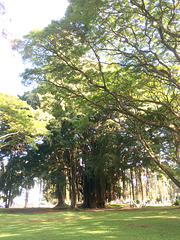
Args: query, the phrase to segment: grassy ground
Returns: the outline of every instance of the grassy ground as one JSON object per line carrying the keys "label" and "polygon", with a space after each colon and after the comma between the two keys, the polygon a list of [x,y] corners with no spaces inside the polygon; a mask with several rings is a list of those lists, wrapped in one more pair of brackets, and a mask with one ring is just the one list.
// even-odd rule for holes
{"label": "grassy ground", "polygon": [[89,239],[94,240],[114,239],[129,240],[133,239],[142,240],[180,240],[180,206],[177,207],[146,208],[136,209],[116,210],[86,211],[82,210],[78,211],[62,211],[50,209],[0,209],[0,240],[31,240],[60,240],[58,239],[67,240],[84,240]]}

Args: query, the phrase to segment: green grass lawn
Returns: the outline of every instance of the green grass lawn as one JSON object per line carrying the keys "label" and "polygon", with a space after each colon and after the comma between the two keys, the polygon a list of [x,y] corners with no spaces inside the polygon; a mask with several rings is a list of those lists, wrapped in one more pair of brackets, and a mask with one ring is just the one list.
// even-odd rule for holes
{"label": "green grass lawn", "polygon": [[79,240],[90,239],[94,240],[107,239],[119,239],[123,240],[125,239],[129,240],[133,239],[152,240],[180,240],[180,206],[175,207],[148,208],[124,210],[88,211],[65,211],[42,209],[0,209],[0,240],[27,240],[25,239],[34,240],[56,240],[60,239],[65,240]]}

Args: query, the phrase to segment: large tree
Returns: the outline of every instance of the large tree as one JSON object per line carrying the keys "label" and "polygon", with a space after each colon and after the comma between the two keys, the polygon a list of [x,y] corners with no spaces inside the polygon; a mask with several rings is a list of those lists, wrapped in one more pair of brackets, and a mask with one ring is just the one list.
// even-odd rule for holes
{"label": "large tree", "polygon": [[[34,64],[35,68],[27,69],[22,75],[26,84],[35,81],[41,84],[48,89],[51,84],[54,93],[58,90],[62,97],[73,96],[83,99],[84,103],[93,105],[107,111],[120,114],[118,118],[136,119],[140,124],[150,127],[155,126],[161,130],[166,129],[174,135],[174,145],[176,149],[177,162],[179,163],[179,134],[180,130],[179,119],[179,69],[178,65],[180,60],[179,55],[179,2],[173,1],[137,1],[133,0],[125,1],[121,0],[117,1],[92,1],[72,0],[64,19],[60,21],[55,21],[50,25],[41,31],[34,31],[27,35],[23,41],[15,41],[25,61],[29,60]],[[146,150],[161,169],[164,169],[158,156],[153,153],[151,145],[147,144],[147,140],[138,133],[139,140]],[[172,175],[171,179],[180,187],[180,184]]]}
{"label": "large tree", "polygon": [[33,185],[33,177],[36,177],[33,173],[32,168],[28,168],[30,159],[32,165],[33,161],[29,156],[29,151],[33,151],[33,149],[37,149],[37,144],[38,140],[42,140],[43,137],[47,134],[46,123],[44,116],[40,110],[33,110],[26,102],[21,100],[17,97],[8,94],[0,93],[0,175],[1,183],[0,189],[4,194],[7,207],[11,206],[14,197],[20,194],[22,188],[29,187]]}

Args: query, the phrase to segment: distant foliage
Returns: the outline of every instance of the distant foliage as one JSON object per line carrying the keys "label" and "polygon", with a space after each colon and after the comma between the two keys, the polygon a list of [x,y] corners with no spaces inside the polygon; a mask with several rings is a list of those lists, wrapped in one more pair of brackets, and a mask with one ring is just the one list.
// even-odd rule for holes
{"label": "distant foliage", "polygon": [[180,205],[180,199],[176,199],[173,203],[173,205],[178,206]]}

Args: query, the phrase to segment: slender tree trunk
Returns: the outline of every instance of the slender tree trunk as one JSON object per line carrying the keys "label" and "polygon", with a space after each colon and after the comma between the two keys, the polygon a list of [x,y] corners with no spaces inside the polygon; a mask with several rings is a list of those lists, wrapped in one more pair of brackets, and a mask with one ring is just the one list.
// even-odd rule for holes
{"label": "slender tree trunk", "polygon": [[76,183],[76,166],[74,163],[71,168],[71,204],[72,208],[76,208],[77,206],[76,198],[77,194]]}
{"label": "slender tree trunk", "polygon": [[135,189],[135,194],[136,198],[135,196],[137,202],[138,199],[139,201],[138,197],[139,193],[138,180],[138,175],[137,170],[136,168],[135,173],[136,186]]}
{"label": "slender tree trunk", "polygon": [[122,188],[120,184],[118,185],[120,185],[119,189],[118,194],[119,199],[122,199]]}
{"label": "slender tree trunk", "polygon": [[110,189],[111,183],[108,183],[107,181],[106,185],[107,197],[107,201],[110,202],[112,201],[111,193]]}
{"label": "slender tree trunk", "polygon": [[25,200],[25,206],[23,207],[27,208],[28,203],[29,189],[27,185],[26,186]]}
{"label": "slender tree trunk", "polygon": [[111,201],[115,200],[114,189],[114,184],[112,183],[107,183],[107,192],[108,202],[112,202]]}
{"label": "slender tree trunk", "polygon": [[140,186],[141,192],[141,198],[143,203],[144,201],[144,194],[143,189],[142,176],[141,177],[142,173],[141,175],[141,169],[139,168],[138,174]]}
{"label": "slender tree trunk", "polygon": [[6,208],[8,208],[12,207],[12,204],[13,200],[11,196],[11,190],[9,190],[7,195]]}
{"label": "slender tree trunk", "polygon": [[78,179],[76,177],[76,182],[77,196],[77,201],[80,202],[82,201],[82,184],[81,179],[79,176]]}
{"label": "slender tree trunk", "polygon": [[110,187],[111,197],[112,201],[115,200],[115,196],[114,187],[114,183],[111,183]]}
{"label": "slender tree trunk", "polygon": [[161,186],[158,184],[159,195],[159,199],[161,203],[163,202],[162,191],[161,187],[162,188],[162,184]]}
{"label": "slender tree trunk", "polygon": [[146,170],[146,199],[149,199],[149,171],[147,167]]}
{"label": "slender tree trunk", "polygon": [[123,190],[123,200],[126,200],[126,188],[125,175],[125,170],[122,170],[121,174],[122,172],[122,176]]}
{"label": "slender tree trunk", "polygon": [[133,203],[135,200],[135,193],[134,188],[133,175],[133,171],[134,170],[130,169],[131,181],[132,193]]}

